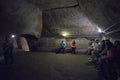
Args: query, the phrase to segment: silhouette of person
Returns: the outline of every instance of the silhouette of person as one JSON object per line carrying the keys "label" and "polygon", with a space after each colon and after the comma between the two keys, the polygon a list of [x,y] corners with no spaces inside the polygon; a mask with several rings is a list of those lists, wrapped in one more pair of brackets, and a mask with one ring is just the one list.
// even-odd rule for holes
{"label": "silhouette of person", "polygon": [[71,44],[71,52],[72,54],[76,54],[76,43],[74,39]]}
{"label": "silhouette of person", "polygon": [[5,64],[8,64],[9,63],[9,59],[11,64],[13,64],[14,60],[13,55],[13,45],[10,39],[10,37],[6,36],[4,41],[3,46],[4,58]]}
{"label": "silhouette of person", "polygon": [[61,41],[59,50],[56,52],[58,53],[62,52],[60,53],[65,53],[66,43],[65,41]]}

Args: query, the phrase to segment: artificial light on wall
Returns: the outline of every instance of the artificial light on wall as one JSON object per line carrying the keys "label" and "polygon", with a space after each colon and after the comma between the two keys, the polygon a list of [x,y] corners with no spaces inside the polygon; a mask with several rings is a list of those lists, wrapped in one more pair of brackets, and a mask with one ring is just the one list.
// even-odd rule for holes
{"label": "artificial light on wall", "polygon": [[69,35],[67,31],[66,33],[65,31],[61,33],[63,35],[61,36],[67,37]]}
{"label": "artificial light on wall", "polygon": [[65,33],[61,34],[65,37],[68,35]]}
{"label": "artificial light on wall", "polygon": [[15,35],[11,35],[11,38],[15,38]]}
{"label": "artificial light on wall", "polygon": [[102,33],[101,32],[103,31],[99,28],[98,27],[98,32]]}
{"label": "artificial light on wall", "polygon": [[100,28],[98,28],[98,32],[100,33],[104,33],[104,31]]}

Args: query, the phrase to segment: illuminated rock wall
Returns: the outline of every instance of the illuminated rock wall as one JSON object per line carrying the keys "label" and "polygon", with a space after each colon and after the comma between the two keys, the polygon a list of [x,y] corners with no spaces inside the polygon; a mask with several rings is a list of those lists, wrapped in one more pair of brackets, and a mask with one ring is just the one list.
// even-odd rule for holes
{"label": "illuminated rock wall", "polygon": [[62,38],[64,39],[60,38],[62,39],[56,38],[41,38],[39,41],[39,45],[38,50],[45,51],[54,51],[60,47],[59,45],[62,40],[64,40],[66,43],[67,44],[66,49],[71,49],[70,43],[71,45],[72,40],[75,40],[76,42],[77,49],[87,49],[89,41],[90,40],[88,40],[84,38],[70,39],[66,39]]}

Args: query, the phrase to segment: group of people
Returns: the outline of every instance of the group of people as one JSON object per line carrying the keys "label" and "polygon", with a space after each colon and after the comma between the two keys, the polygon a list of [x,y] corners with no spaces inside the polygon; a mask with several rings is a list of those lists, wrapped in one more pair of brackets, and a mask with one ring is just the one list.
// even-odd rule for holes
{"label": "group of people", "polygon": [[[104,40],[100,41],[99,39],[92,39],[90,43],[89,44],[89,48],[88,46],[87,53],[91,56],[87,59],[89,59],[89,62],[98,63],[96,64],[97,70],[103,75],[101,76],[107,80],[117,80],[118,76],[119,74],[120,76],[120,41],[118,40],[117,40],[113,43],[109,40]],[[10,64],[8,63],[12,64],[14,63],[13,50],[13,44],[10,39],[9,37],[6,37],[3,44],[3,48],[4,54],[5,64]],[[60,43],[60,47],[57,51],[57,53],[65,53],[66,51],[66,47],[67,45],[65,41],[63,39]],[[76,42],[77,41],[73,40],[70,45],[71,45],[71,52],[72,54],[76,54]]]}
{"label": "group of people", "polygon": [[[60,44],[60,47],[57,51],[57,53],[65,53],[66,46],[66,42],[62,40]],[[71,45],[71,52],[72,54],[76,54],[76,42],[77,41],[73,40],[70,45]]]}
{"label": "group of people", "polygon": [[99,72],[101,73],[103,78],[105,78],[105,80],[117,80],[118,75],[120,75],[120,41],[118,40],[117,40],[113,43],[109,40],[104,40],[100,41],[97,39],[93,40],[95,39],[92,39],[87,50],[87,53],[91,56],[88,58],[89,62],[91,62],[96,63],[96,67]]}

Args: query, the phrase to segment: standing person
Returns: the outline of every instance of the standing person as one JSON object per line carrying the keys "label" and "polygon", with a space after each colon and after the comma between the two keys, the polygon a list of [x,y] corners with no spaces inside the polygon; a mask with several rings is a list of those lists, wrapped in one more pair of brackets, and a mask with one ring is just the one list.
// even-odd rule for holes
{"label": "standing person", "polygon": [[72,54],[76,54],[76,43],[74,39],[71,44],[71,52]]}
{"label": "standing person", "polygon": [[9,59],[11,64],[13,64],[14,60],[13,57],[13,45],[9,37],[5,37],[5,42],[4,40],[3,46],[4,56],[5,64],[8,64],[9,63]]}
{"label": "standing person", "polygon": [[65,53],[66,43],[65,41],[61,41],[59,50],[56,52],[58,53],[62,52],[60,53]]}

